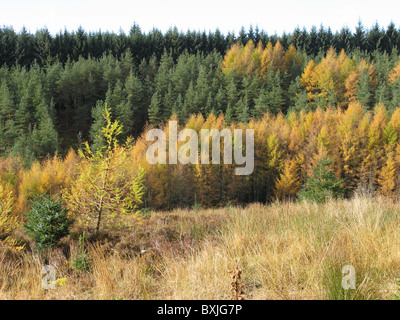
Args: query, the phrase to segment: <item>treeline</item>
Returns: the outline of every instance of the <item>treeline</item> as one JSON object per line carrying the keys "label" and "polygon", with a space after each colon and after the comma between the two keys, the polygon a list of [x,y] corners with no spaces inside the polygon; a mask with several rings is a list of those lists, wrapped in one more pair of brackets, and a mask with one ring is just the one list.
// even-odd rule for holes
{"label": "treeline", "polygon": [[[145,139],[146,130],[136,141],[107,154],[105,159],[112,164],[112,173],[107,178],[108,183],[113,183],[121,194],[133,194],[123,184],[143,169],[143,194],[141,208],[166,209],[197,206],[212,207],[235,203],[266,202],[278,200],[296,199],[310,180],[314,178],[318,168],[322,178],[329,172],[333,173],[333,182],[340,185],[340,190],[346,198],[358,193],[379,194],[397,199],[400,191],[400,109],[396,109],[391,115],[382,104],[378,104],[373,111],[365,111],[359,102],[351,102],[347,110],[329,108],[312,111],[290,112],[287,117],[268,113],[258,120],[252,120],[247,124],[227,124],[223,115],[217,116],[211,115],[205,118],[201,115],[193,116],[185,123],[180,123],[180,129],[187,128],[193,129],[200,135],[200,129],[254,129],[254,147],[255,153],[254,172],[247,176],[234,175],[236,164],[202,164],[162,164],[150,165],[146,158],[147,148],[153,143]],[[64,159],[57,156],[41,162],[35,162],[30,169],[24,168],[17,158],[8,158],[0,162],[0,204],[11,200],[13,211],[17,216],[27,211],[33,198],[41,194],[58,195],[65,199],[66,207],[79,214],[92,210],[88,198],[94,194],[92,186],[103,185],[98,175],[106,170],[99,161],[90,162],[86,156],[79,156],[72,149]],[[223,159],[224,145],[222,139],[221,148],[221,159]],[[125,197],[120,197],[118,201],[124,201]],[[323,186],[325,191],[331,186]]]}
{"label": "treeline", "polygon": [[126,35],[122,30],[118,33],[102,32],[87,32],[81,27],[72,32],[65,30],[53,35],[45,28],[37,31],[33,34],[27,31],[25,27],[18,33],[11,27],[3,26],[0,30],[0,66],[7,65],[31,66],[35,62],[42,66],[55,61],[63,63],[69,61],[78,61],[80,57],[97,59],[108,53],[119,59],[128,50],[130,50],[135,63],[139,64],[143,59],[149,60],[153,55],[159,60],[164,51],[171,52],[175,60],[186,51],[190,54],[207,54],[215,51],[222,55],[235,43],[245,44],[250,40],[257,44],[260,40],[264,46],[269,42],[275,44],[278,40],[287,50],[291,44],[308,55],[315,56],[320,53],[325,53],[330,47],[334,47],[338,53],[343,49],[347,52],[357,50],[371,54],[376,50],[389,53],[400,48],[400,32],[392,22],[386,29],[376,24],[367,30],[360,21],[353,33],[348,27],[344,27],[339,31],[333,33],[329,27],[313,27],[309,30],[297,28],[292,32],[279,35],[270,35],[257,27],[246,30],[242,27],[238,34],[231,33],[223,34],[218,30],[211,32],[189,31],[185,32],[179,31],[175,26],[164,33],[155,28],[147,33],[142,32],[139,25],[134,24]]}
{"label": "treeline", "polygon": [[[318,108],[336,107],[346,109],[350,102],[359,101],[365,111],[372,110],[379,103],[385,105],[391,114],[399,105],[399,81],[398,32],[392,24],[385,30],[376,26],[365,32],[361,24],[353,34],[345,29],[333,35],[327,28],[298,31],[280,36],[269,36],[258,30],[241,31],[237,37],[231,34],[224,36],[217,31],[209,34],[194,32],[181,33],[174,28],[163,34],[155,30],[144,35],[135,24],[129,34],[93,33],[86,34],[82,28],[71,33],[65,32],[52,36],[44,29],[33,35],[24,30],[17,35],[11,28],[1,28],[0,45],[2,66],[0,70],[0,156],[19,156],[25,165],[31,165],[35,159],[41,160],[56,153],[64,157],[70,148],[78,149],[83,141],[88,141],[96,147],[100,145],[99,135],[104,124],[102,113],[105,103],[111,107],[112,117],[123,125],[122,142],[130,136],[139,137],[148,122],[152,126],[162,126],[174,113],[183,124],[193,114],[204,116],[224,114],[226,123],[248,123],[252,118],[259,119],[267,112],[274,114],[305,111],[314,111]],[[95,55],[91,44],[96,37],[101,44]],[[115,48],[120,41],[126,44],[117,52]],[[37,45],[43,37],[45,45]],[[39,47],[49,49],[40,52]],[[23,53],[28,59],[19,57]]]}

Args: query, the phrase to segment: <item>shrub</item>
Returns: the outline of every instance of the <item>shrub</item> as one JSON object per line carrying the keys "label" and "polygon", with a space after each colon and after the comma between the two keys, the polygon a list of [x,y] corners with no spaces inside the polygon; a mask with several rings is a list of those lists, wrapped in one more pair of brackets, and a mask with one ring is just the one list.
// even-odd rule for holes
{"label": "shrub", "polygon": [[318,202],[322,202],[332,198],[337,198],[342,196],[344,192],[344,188],[340,188],[344,180],[337,180],[335,176],[333,171],[329,168],[332,163],[332,160],[328,158],[323,157],[319,159],[316,167],[312,169],[313,175],[307,179],[306,183],[299,195],[300,198],[306,199]]}
{"label": "shrub", "polygon": [[79,271],[83,271],[88,272],[91,270],[91,259],[85,247],[85,233],[83,233],[83,234],[79,236],[79,247],[78,252],[74,258],[72,262],[73,267],[77,270]]}
{"label": "shrub", "polygon": [[43,195],[36,197],[36,201],[31,206],[31,211],[25,214],[27,222],[24,226],[24,228],[28,236],[35,240],[36,247],[39,251],[45,248],[51,248],[58,244],[59,240],[69,234],[69,229],[73,222],[71,219],[68,219],[67,214],[68,210],[62,206],[62,202],[58,199],[56,195],[51,197],[46,195]]}

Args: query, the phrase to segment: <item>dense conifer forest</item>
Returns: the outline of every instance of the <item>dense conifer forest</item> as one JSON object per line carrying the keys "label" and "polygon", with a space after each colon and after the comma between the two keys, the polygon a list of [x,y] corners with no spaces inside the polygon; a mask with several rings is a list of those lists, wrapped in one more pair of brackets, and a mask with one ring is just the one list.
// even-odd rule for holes
{"label": "dense conifer forest", "polygon": [[293,32],[280,35],[270,35],[257,28],[241,29],[240,34],[191,31],[183,32],[174,27],[164,33],[156,29],[144,34],[136,23],[128,33],[87,32],[81,28],[73,32],[65,31],[52,35],[46,28],[30,34],[25,28],[18,32],[9,27],[2,27],[0,32],[0,151],[2,156],[19,156],[28,167],[36,159],[40,160],[57,152],[64,156],[71,147],[78,148],[83,140],[95,143],[103,122],[102,111],[104,103],[112,107],[112,117],[123,125],[122,139],[140,134],[146,125],[159,126],[175,113],[183,123],[193,114],[216,115],[224,114],[228,125],[231,121],[246,123],[253,117],[258,119],[267,112],[273,114],[315,110],[319,107],[325,109],[329,106],[346,109],[350,101],[358,100],[366,111],[373,109],[377,103],[382,103],[390,113],[398,106],[400,97],[398,88],[400,33],[392,23],[385,28],[378,25],[367,28],[360,23],[354,32],[346,28],[334,33],[328,28],[314,27],[309,30],[297,28]]}

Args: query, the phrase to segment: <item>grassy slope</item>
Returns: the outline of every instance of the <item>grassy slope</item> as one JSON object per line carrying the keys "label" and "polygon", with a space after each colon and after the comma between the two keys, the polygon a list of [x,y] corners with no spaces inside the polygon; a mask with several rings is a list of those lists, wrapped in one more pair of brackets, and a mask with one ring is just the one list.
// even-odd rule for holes
{"label": "grassy slope", "polygon": [[[399,239],[400,233],[399,204],[380,198],[357,198],[350,200],[333,201],[320,205],[309,203],[293,203],[275,204],[267,206],[254,204],[244,208],[228,208],[191,211],[187,210],[177,210],[167,213],[161,212],[155,213],[133,232],[104,234],[99,242],[90,244],[88,249],[93,261],[92,272],[77,272],[59,248],[51,254],[50,263],[57,268],[57,278],[67,278],[66,283],[55,290],[42,290],[41,283],[43,261],[28,252],[22,258],[11,258],[0,254],[0,299],[229,299],[231,294],[229,269],[233,268],[236,258],[242,273],[242,280],[246,299],[394,299],[398,290],[397,280],[400,269]],[[345,291],[341,287],[343,265],[355,266],[357,289]],[[73,258],[77,250],[77,242],[70,239],[63,244],[64,251],[70,250]],[[142,250],[147,250],[143,255],[138,254]]]}

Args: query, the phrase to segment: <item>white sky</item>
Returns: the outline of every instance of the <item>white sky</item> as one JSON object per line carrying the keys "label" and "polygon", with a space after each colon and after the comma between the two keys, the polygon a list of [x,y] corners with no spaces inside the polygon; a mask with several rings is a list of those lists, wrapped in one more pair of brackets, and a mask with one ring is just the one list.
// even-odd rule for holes
{"label": "white sky", "polygon": [[296,26],[305,27],[309,30],[313,24],[318,27],[322,24],[335,31],[346,25],[353,30],[360,18],[365,27],[369,28],[377,21],[380,26],[386,27],[392,21],[399,27],[400,0],[346,0],[327,1],[306,0],[302,1],[288,0],[248,0],[244,1],[232,0],[150,0],[144,1],[130,0],[71,0],[67,1],[53,0],[0,0],[0,26],[13,26],[16,31],[20,31],[24,25],[31,33],[45,26],[54,34],[65,28],[70,31],[75,30],[81,25],[86,31],[113,31],[117,33],[121,29],[127,33],[135,21],[145,33],[155,27],[164,32],[170,27],[177,26],[179,30],[214,30],[218,28],[225,34],[229,31],[238,32],[243,25],[247,31],[251,24],[265,30],[269,34],[275,33],[280,34],[284,31],[292,32]]}

